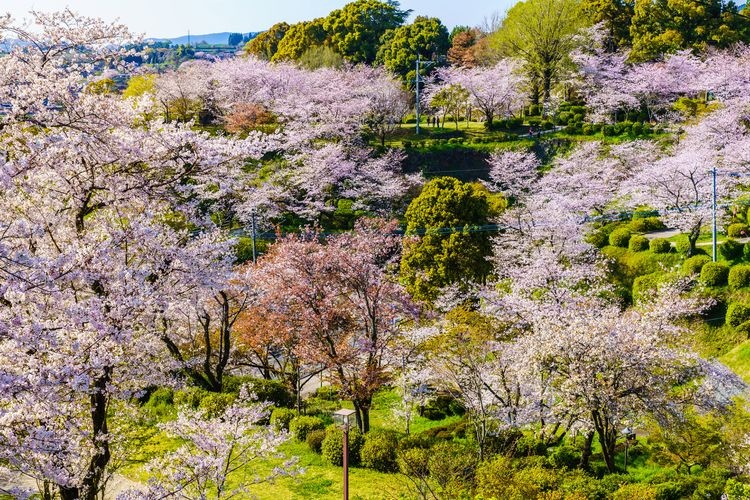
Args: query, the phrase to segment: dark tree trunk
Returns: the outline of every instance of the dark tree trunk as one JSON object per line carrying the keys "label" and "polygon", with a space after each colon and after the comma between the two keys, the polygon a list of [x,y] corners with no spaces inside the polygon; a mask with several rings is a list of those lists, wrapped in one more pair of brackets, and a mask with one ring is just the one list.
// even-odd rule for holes
{"label": "dark tree trunk", "polygon": [[616,431],[607,417],[597,410],[592,412],[594,424],[602,450],[602,454],[609,473],[616,473],[615,459]]}
{"label": "dark tree trunk", "polygon": [[589,469],[589,461],[592,454],[592,445],[595,432],[591,431],[586,434],[584,441],[584,444],[582,452],[581,459],[579,466],[582,469]]}

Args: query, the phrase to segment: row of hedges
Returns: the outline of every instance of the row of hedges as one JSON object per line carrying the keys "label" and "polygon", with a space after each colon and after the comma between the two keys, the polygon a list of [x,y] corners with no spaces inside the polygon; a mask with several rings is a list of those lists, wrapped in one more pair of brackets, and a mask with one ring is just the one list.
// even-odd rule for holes
{"label": "row of hedges", "polygon": [[[636,233],[640,233],[656,231],[665,229],[664,223],[656,216],[651,215],[650,212],[635,212],[632,220],[626,222],[618,221],[605,224],[591,233],[587,238],[590,243],[598,248],[602,248],[607,245],[618,246],[624,248],[628,248],[631,236]],[[645,217],[635,216],[641,214],[645,215]],[[614,237],[612,233],[616,233]]]}
{"label": "row of hedges", "polygon": [[654,128],[649,123],[645,123],[635,122],[637,123],[626,122],[618,123],[614,125],[602,124],[595,124],[576,122],[572,122],[565,127],[565,132],[574,135],[595,135],[600,133],[604,136],[608,136],[613,137],[622,135],[639,136],[646,136],[650,135],[654,132]]}

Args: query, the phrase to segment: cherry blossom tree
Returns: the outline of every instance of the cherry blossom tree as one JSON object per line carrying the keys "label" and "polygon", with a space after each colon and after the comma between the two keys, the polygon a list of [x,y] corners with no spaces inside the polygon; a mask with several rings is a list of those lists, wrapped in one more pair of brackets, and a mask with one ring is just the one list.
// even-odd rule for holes
{"label": "cherry blossom tree", "polygon": [[522,87],[522,79],[519,75],[519,68],[517,63],[511,60],[504,60],[493,67],[487,68],[482,67],[468,68],[451,67],[439,68],[436,72],[435,82],[426,87],[426,96],[432,96],[443,86],[457,85],[467,90],[471,99],[471,105],[482,113],[487,124],[491,125],[496,116],[512,116],[520,110],[524,102]]}
{"label": "cherry blossom tree", "polygon": [[202,499],[209,498],[230,498],[247,491],[248,486],[272,480],[280,476],[296,475],[304,471],[295,465],[296,459],[286,460],[265,476],[259,476],[249,470],[253,463],[262,460],[285,458],[278,451],[278,447],[289,439],[288,434],[261,423],[270,415],[269,404],[254,401],[243,387],[237,400],[217,415],[209,415],[205,410],[181,409],[176,420],[159,425],[170,436],[184,443],[177,450],[146,464],[150,477],[147,491],[134,490],[118,496],[119,500],[152,500],[166,498]]}
{"label": "cherry blossom tree", "polygon": [[182,125],[144,121],[145,101],[124,101],[114,94],[87,92],[88,85],[102,69],[129,70],[120,61],[129,52],[121,48],[130,36],[125,28],[63,11],[50,15],[32,13],[34,26],[20,28],[8,18],[3,18],[1,29],[24,40],[0,61],[0,100],[8,106],[3,120],[0,208],[1,301],[0,314],[0,407],[0,459],[12,469],[51,485],[63,499],[94,498],[99,494],[113,454],[111,419],[120,402],[141,394],[145,387],[171,382],[174,366],[162,341],[164,318],[174,309],[191,301],[197,287],[211,283],[210,269],[225,262],[230,243],[208,218],[205,209],[242,195],[244,160],[263,156],[268,144],[256,135],[240,141],[207,136]]}
{"label": "cherry blossom tree", "polygon": [[295,352],[302,359],[325,366],[327,375],[353,403],[359,428],[364,432],[369,431],[369,413],[374,393],[390,379],[392,367],[386,363],[396,337],[398,319],[415,315],[413,307],[401,289],[387,273],[398,256],[400,239],[391,233],[396,228],[391,222],[359,222],[354,232],[330,238],[326,244],[319,243],[315,234],[287,237],[276,243],[262,260],[254,277],[262,300],[270,308],[285,311],[286,329],[295,331],[300,337]]}

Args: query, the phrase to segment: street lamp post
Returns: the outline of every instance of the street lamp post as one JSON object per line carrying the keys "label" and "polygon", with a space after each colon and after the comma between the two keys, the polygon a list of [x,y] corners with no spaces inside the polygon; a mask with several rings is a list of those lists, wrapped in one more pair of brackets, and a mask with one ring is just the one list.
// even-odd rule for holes
{"label": "street lamp post", "polygon": [[355,410],[345,409],[340,409],[333,413],[335,421],[342,427],[343,433],[343,454],[342,458],[343,472],[343,500],[349,500],[348,489],[348,440],[349,434],[350,416],[354,414]]}

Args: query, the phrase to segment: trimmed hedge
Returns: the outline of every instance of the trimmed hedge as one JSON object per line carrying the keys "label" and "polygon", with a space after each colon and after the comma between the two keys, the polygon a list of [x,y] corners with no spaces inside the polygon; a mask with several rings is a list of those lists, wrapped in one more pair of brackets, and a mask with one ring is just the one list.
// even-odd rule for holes
{"label": "trimmed hedge", "polygon": [[736,302],[731,304],[730,304],[727,310],[725,322],[729,325],[735,328],[750,320],[750,304],[745,304]]}
{"label": "trimmed hedge", "polygon": [[305,442],[308,434],[312,431],[317,430],[323,430],[325,427],[323,420],[317,417],[307,416],[299,416],[291,420],[289,424],[289,430],[298,442]]}
{"label": "trimmed hedge", "polygon": [[609,241],[610,245],[625,248],[627,248],[632,235],[632,231],[628,227],[624,227],[613,230],[609,236]]}
{"label": "trimmed hedge", "polygon": [[636,252],[644,251],[649,249],[650,245],[649,240],[645,236],[639,235],[633,235],[630,239],[628,246],[629,250]]}
{"label": "trimmed hedge", "polygon": [[365,442],[360,451],[360,459],[363,466],[382,472],[394,472],[398,470],[396,453],[398,448],[398,442],[396,438],[392,433],[386,432],[371,432],[366,435]]}
{"label": "trimmed hedge", "polygon": [[696,274],[700,274],[701,270],[706,263],[711,262],[711,258],[705,255],[696,255],[685,260],[682,265],[682,269],[684,273],[689,275]]}
{"label": "trimmed hedge", "polygon": [[729,267],[726,263],[720,262],[708,262],[701,268],[700,281],[706,285],[714,287],[726,285],[729,272]]}
{"label": "trimmed hedge", "polygon": [[737,289],[745,287],[750,285],[750,265],[735,265],[730,269],[728,277],[728,284],[730,288]]}
{"label": "trimmed hedge", "polygon": [[660,254],[669,253],[671,249],[671,243],[666,239],[660,238],[656,238],[651,240],[649,246],[650,250],[654,253]]}
{"label": "trimmed hedge", "polygon": [[734,238],[742,237],[746,237],[750,234],[749,229],[747,224],[743,223],[735,223],[728,226],[727,231],[727,236]]}
{"label": "trimmed hedge", "polygon": [[735,260],[741,258],[743,254],[744,246],[743,244],[738,242],[734,239],[728,238],[724,243],[719,246],[719,252],[725,259],[730,260]]}
{"label": "trimmed hedge", "polygon": [[[324,459],[332,465],[341,466],[343,462],[343,430],[335,425],[326,428],[326,434],[321,447],[321,453]],[[358,465],[360,462],[360,451],[364,442],[364,438],[357,428],[349,428],[349,465]]]}

